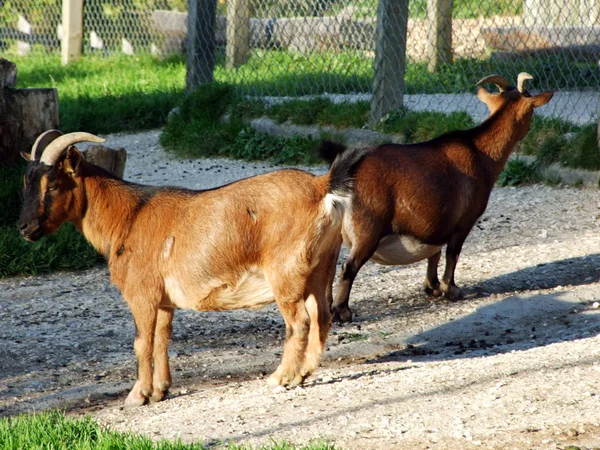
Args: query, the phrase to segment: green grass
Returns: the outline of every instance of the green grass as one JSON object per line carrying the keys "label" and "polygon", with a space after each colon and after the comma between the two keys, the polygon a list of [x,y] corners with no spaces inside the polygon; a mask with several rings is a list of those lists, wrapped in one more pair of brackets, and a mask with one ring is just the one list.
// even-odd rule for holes
{"label": "green grass", "polygon": [[58,56],[47,57],[35,56],[11,58],[18,66],[18,87],[54,87],[58,89],[59,100],[60,128],[65,132],[82,130],[97,134],[153,128],[163,125],[170,110],[177,104],[184,92],[185,74],[185,66],[181,58],[160,61],[150,56],[130,57],[122,55],[107,57],[88,56],[70,65],[62,66]]}
{"label": "green grass", "polygon": [[57,233],[43,238],[35,243],[29,243],[20,236],[16,226],[21,207],[20,192],[24,168],[24,164],[9,166],[0,166],[0,221],[0,277],[19,275],[29,275],[56,270],[77,270],[91,267],[103,259],[70,224],[64,225]]}
{"label": "green grass", "polygon": [[[18,87],[56,87],[59,95],[60,128],[66,132],[83,130],[98,134],[154,128],[164,125],[168,112],[183,99],[185,85],[185,64],[182,56],[160,61],[149,55],[136,56],[114,55],[109,57],[87,56],[69,66],[62,66],[58,56],[47,57],[31,55],[27,57],[11,57],[19,68]],[[235,86],[238,93],[254,95],[311,95],[327,93],[341,93],[370,92],[373,74],[372,57],[356,51],[312,53],[302,54],[278,50],[253,50],[247,63],[238,69],[230,71],[224,68],[224,55],[218,55],[214,74],[217,82]],[[426,63],[408,63],[406,71],[406,94],[473,92],[477,81],[487,74],[500,73],[514,81],[520,71],[527,71],[535,77],[533,84],[536,89],[558,89],[591,88],[596,68],[594,61],[581,61],[562,55],[542,55],[534,57],[523,57],[513,61],[486,59],[457,60],[454,64],[442,67],[438,73],[432,74],[427,71]],[[345,125],[356,126],[366,112],[367,108],[358,115],[344,117]],[[324,117],[337,116],[342,121],[343,106],[327,106],[340,112],[325,111],[320,114]]]}
{"label": "green grass", "polygon": [[[108,430],[102,427],[91,418],[75,419],[67,418],[62,412],[46,412],[48,413],[22,415],[17,417],[5,418],[0,418],[0,449],[5,450],[144,450],[201,450],[208,448],[201,443],[184,444],[180,442],[170,442],[165,440],[154,442],[148,438],[128,433],[120,433]],[[211,443],[210,448],[220,448],[232,450],[258,449],[263,450],[335,450],[335,445],[326,442],[297,446],[283,442],[257,447],[253,447],[235,444],[225,444],[218,446]]]}
{"label": "green grass", "polygon": [[[317,161],[314,151],[315,143],[308,138],[298,137],[287,139],[256,133],[243,123],[243,119],[259,116],[266,110],[264,106],[259,107],[257,102],[241,102],[230,86],[218,82],[202,86],[184,99],[177,114],[167,123],[160,137],[160,141],[167,151],[181,157],[198,157],[221,156],[249,160],[270,160],[276,163],[294,163],[313,164]],[[229,121],[221,121],[221,117],[228,112],[230,116]]]}
{"label": "green grass", "polygon": [[375,128],[385,133],[395,133],[404,135],[407,143],[424,142],[447,132],[459,129],[469,129],[475,125],[470,116],[465,112],[453,112],[449,114],[445,114],[440,112],[417,112],[401,109],[391,113]]}
{"label": "green grass", "polygon": [[[503,16],[522,15],[522,0],[455,0],[453,3],[453,18],[460,19],[482,17],[489,17],[498,15]],[[369,17],[375,19],[377,8],[377,0],[356,0],[351,3],[355,8],[354,18],[360,19]],[[426,18],[427,0],[411,0],[409,3],[409,17],[414,18]],[[332,2],[332,7],[327,11],[328,15],[334,15],[340,12],[342,8],[346,7],[346,2],[342,3]]]}

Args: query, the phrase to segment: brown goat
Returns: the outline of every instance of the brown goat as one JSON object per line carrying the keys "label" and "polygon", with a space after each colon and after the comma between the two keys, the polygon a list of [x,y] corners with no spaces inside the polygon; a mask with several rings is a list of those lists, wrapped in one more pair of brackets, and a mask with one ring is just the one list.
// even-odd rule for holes
{"label": "brown goat", "polygon": [[246,179],[215,189],[203,191],[137,185],[116,178],[104,170],[85,161],[73,144],[84,141],[104,141],[87,133],[62,134],[55,129],[40,136],[34,145],[26,170],[23,193],[24,201],[19,224],[22,236],[31,242],[55,231],[65,222],[71,222],[108,261],[112,280],[120,289],[133,314],[137,331],[134,346],[138,364],[138,378],[126,401],[128,406],[163,400],[171,384],[168,353],[174,309],[181,308],[209,311],[261,307],[276,301],[286,323],[286,338],[281,363],[268,382],[275,385],[299,385],[318,366],[331,323],[330,303],[331,289],[341,242],[341,226],[344,203],[350,196],[349,170],[360,153],[336,158],[328,174],[318,177],[299,170],[282,170]]}
{"label": "brown goat", "polygon": [[[332,306],[335,320],[341,323],[352,320],[352,313],[348,306],[350,290],[357,273],[367,260],[388,265],[404,265],[428,259],[425,292],[436,297],[443,294],[450,299],[458,299],[461,294],[454,280],[455,267],[464,242],[476,221],[485,211],[491,191],[517,142],[527,135],[534,108],[547,104],[553,96],[552,91],[532,96],[524,88],[525,80],[533,78],[524,72],[518,76],[518,89],[513,88],[506,79],[498,75],[489,76],[478,82],[478,98],[488,105],[491,116],[478,126],[469,130],[450,132],[427,142],[410,145],[387,144],[372,148],[354,169],[354,193],[350,207],[344,212],[343,237],[351,252],[343,265],[335,301]],[[345,150],[340,144],[328,143],[324,151],[331,159]],[[440,283],[437,272],[443,245],[447,245],[445,271]],[[499,89],[499,93],[490,93],[480,85],[493,82]]]}

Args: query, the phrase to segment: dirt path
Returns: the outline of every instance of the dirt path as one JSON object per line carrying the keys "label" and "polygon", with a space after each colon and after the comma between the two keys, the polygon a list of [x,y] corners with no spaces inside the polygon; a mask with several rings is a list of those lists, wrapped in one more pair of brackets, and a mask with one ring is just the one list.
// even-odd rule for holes
{"label": "dirt path", "polygon": [[[175,383],[168,401],[134,410],[123,410],[120,406],[134,379],[133,321],[118,292],[111,286],[104,266],[84,272],[0,280],[0,416],[55,407],[92,415],[113,428],[147,434],[155,439],[180,437],[184,441],[267,443],[284,439],[299,444],[316,438],[334,441],[341,449],[424,448],[444,449],[497,448],[531,449],[563,448],[570,443],[585,447],[600,447],[600,289],[600,192],[535,186],[516,189],[495,189],[488,210],[468,239],[455,277],[468,296],[461,302],[431,301],[420,292],[426,266],[422,263],[400,268],[369,264],[359,273],[351,299],[356,323],[332,329],[322,366],[303,388],[273,392],[263,380],[277,365],[284,337],[283,320],[273,305],[258,312],[204,313],[177,311],[170,352]],[[124,145],[130,151],[126,178],[160,185],[172,179],[191,187],[208,187],[272,168],[267,165],[216,160],[193,162],[167,162],[156,142],[156,131],[135,136],[112,136],[109,145]]]}

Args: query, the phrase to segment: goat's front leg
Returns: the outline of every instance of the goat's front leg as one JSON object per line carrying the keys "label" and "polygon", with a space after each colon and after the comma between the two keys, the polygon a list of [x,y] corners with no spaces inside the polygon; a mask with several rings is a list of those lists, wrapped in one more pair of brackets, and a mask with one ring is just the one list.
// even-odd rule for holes
{"label": "goat's front leg", "polygon": [[138,364],[137,380],[133,388],[130,392],[124,404],[130,407],[144,405],[152,395],[153,370],[152,363],[152,359],[154,347],[154,336],[157,319],[157,315],[158,307],[142,296],[137,296],[128,302],[133,315],[136,327],[136,336],[134,342],[134,349]]}
{"label": "goat's front leg", "polygon": [[429,295],[437,298],[441,296],[442,292],[440,288],[440,282],[437,275],[439,261],[441,256],[441,251],[435,254],[428,259],[427,271],[426,278],[424,285],[424,291]]}
{"label": "goat's front leg", "polygon": [[444,274],[440,284],[441,290],[448,299],[455,300],[462,298],[462,294],[460,288],[455,284],[454,277],[455,270],[462,247],[467,235],[463,236],[453,236],[447,246],[446,253],[446,264]]}
{"label": "goat's front leg", "polygon": [[166,396],[171,385],[171,377],[168,356],[168,349],[172,333],[172,322],[174,314],[174,308],[158,308],[156,325],[154,335],[154,339],[153,360],[154,364],[153,377],[153,390],[150,399],[151,402],[157,402],[163,400]]}

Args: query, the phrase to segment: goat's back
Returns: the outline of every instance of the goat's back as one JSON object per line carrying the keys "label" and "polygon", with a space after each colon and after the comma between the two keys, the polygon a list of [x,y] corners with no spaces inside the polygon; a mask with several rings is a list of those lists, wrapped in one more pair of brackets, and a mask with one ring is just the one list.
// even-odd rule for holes
{"label": "goat's back", "polygon": [[370,216],[387,225],[388,232],[411,235],[428,244],[443,245],[457,227],[470,227],[485,209],[493,183],[488,182],[489,165],[484,156],[475,151],[457,134],[456,139],[443,142],[436,140],[421,144],[407,145],[382,145],[371,150],[358,165],[355,176],[355,197],[352,214],[364,216],[352,220],[364,220],[364,217]]}

